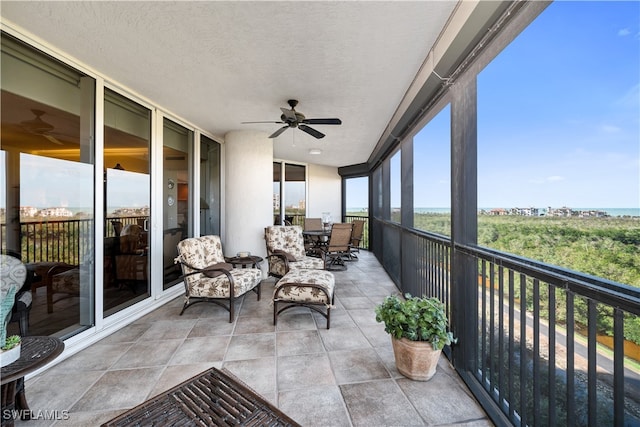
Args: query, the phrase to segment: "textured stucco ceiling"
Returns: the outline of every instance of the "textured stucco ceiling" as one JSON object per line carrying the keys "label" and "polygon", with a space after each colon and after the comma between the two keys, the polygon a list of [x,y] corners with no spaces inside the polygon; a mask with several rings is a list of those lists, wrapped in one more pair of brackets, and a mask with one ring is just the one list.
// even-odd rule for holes
{"label": "textured stucco ceiling", "polygon": [[[106,79],[128,88],[167,111],[221,138],[232,130],[257,130],[269,135],[281,126],[277,124],[240,124],[244,121],[278,121],[288,99],[300,100],[297,109],[309,118],[338,117],[344,122],[341,126],[313,125],[327,136],[319,141],[297,129],[290,129],[274,140],[274,158],[336,166],[356,164],[366,161],[456,5],[455,1],[382,2],[366,1],[207,2],[203,1],[113,2],[98,1],[56,2],[1,2],[2,21],[23,30],[52,49],[94,70]],[[320,148],[324,153],[318,157],[308,154],[310,148]]]}

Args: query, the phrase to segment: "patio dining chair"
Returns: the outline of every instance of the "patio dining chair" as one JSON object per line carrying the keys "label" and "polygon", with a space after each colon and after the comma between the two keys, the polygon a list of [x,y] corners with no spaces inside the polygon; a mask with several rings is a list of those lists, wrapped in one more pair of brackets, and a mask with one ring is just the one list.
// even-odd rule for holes
{"label": "patio dining chair", "polygon": [[[303,233],[305,248],[307,255],[312,256],[320,256],[319,248],[323,243],[327,242],[322,239],[326,239],[321,236],[313,235],[307,235]],[[304,218],[304,231],[319,231],[323,230],[322,218]]]}
{"label": "patio dining chair", "polygon": [[229,323],[233,322],[235,300],[250,291],[256,292],[258,301],[260,297],[260,286],[262,279],[262,271],[257,268],[236,268],[231,264],[227,263],[223,253],[220,237],[215,235],[197,237],[184,239],[177,244],[178,255],[175,259],[175,263],[179,263],[182,270],[185,288],[185,301],[180,316],[188,307],[201,302],[210,302],[229,310]]}
{"label": "patio dining chair", "polygon": [[355,220],[352,222],[353,226],[351,238],[351,241],[349,245],[349,258],[357,260],[358,258],[356,253],[359,253],[359,247],[363,237],[364,228],[365,220]]}
{"label": "patio dining chair", "polygon": [[352,223],[333,223],[332,229],[328,244],[322,250],[322,256],[325,265],[325,269],[330,270],[346,270],[345,259],[348,259],[350,255],[350,245],[352,233]]}

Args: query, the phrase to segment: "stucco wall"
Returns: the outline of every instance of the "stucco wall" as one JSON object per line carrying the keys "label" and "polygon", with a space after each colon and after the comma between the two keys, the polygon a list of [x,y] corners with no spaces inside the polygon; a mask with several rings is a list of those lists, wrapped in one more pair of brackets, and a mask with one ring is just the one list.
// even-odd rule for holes
{"label": "stucco wall", "polygon": [[247,251],[260,256],[265,256],[264,227],[272,223],[273,219],[272,203],[273,149],[273,144],[267,133],[247,131],[233,131],[225,134],[225,230],[223,244],[225,255],[231,256],[240,251]]}
{"label": "stucco wall", "polygon": [[340,222],[342,209],[341,196],[341,178],[336,167],[331,167],[313,164],[308,164],[308,192],[307,217],[312,217],[321,218],[323,212],[330,212],[334,222]]}

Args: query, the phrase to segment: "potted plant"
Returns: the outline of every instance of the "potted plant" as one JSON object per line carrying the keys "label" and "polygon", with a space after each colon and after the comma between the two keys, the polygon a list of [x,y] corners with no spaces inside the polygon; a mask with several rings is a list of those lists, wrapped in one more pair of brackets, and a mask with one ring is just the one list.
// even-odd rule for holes
{"label": "potted plant", "polygon": [[458,341],[448,329],[448,321],[444,304],[435,297],[413,297],[409,294],[405,294],[405,300],[396,295],[387,296],[383,302],[375,308],[376,322],[384,322],[386,331],[391,337],[397,369],[403,375],[414,380],[427,381],[434,375],[439,357],[444,346]]}
{"label": "potted plant", "polygon": [[6,338],[4,345],[0,349],[0,366],[5,366],[10,364],[16,361],[20,357],[21,343],[21,337],[17,335],[13,335]]}

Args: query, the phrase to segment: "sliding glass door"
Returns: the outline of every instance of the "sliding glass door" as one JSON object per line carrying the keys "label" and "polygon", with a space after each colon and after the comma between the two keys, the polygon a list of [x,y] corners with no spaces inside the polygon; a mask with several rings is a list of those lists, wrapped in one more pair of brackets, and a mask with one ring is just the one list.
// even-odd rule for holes
{"label": "sliding glass door", "polygon": [[2,110],[0,164],[0,244],[3,252],[20,258],[31,274],[24,290],[33,296],[27,331],[18,331],[16,322],[8,325],[8,334],[71,336],[95,324],[94,237],[95,80],[73,69],[3,33],[0,65],[1,85],[0,97]]}
{"label": "sliding glass door", "polygon": [[193,132],[192,131],[166,118],[163,122],[163,175],[164,179],[163,194],[163,286],[165,290],[180,282],[180,266],[173,262],[177,255],[177,243],[187,237],[193,235],[192,214],[192,199],[191,170],[189,166],[192,162]]}
{"label": "sliding glass door", "polygon": [[149,226],[151,198],[150,173],[151,110],[106,88],[104,104],[104,203],[105,209],[103,281],[104,291],[104,315],[108,316],[150,296],[150,285]]}

